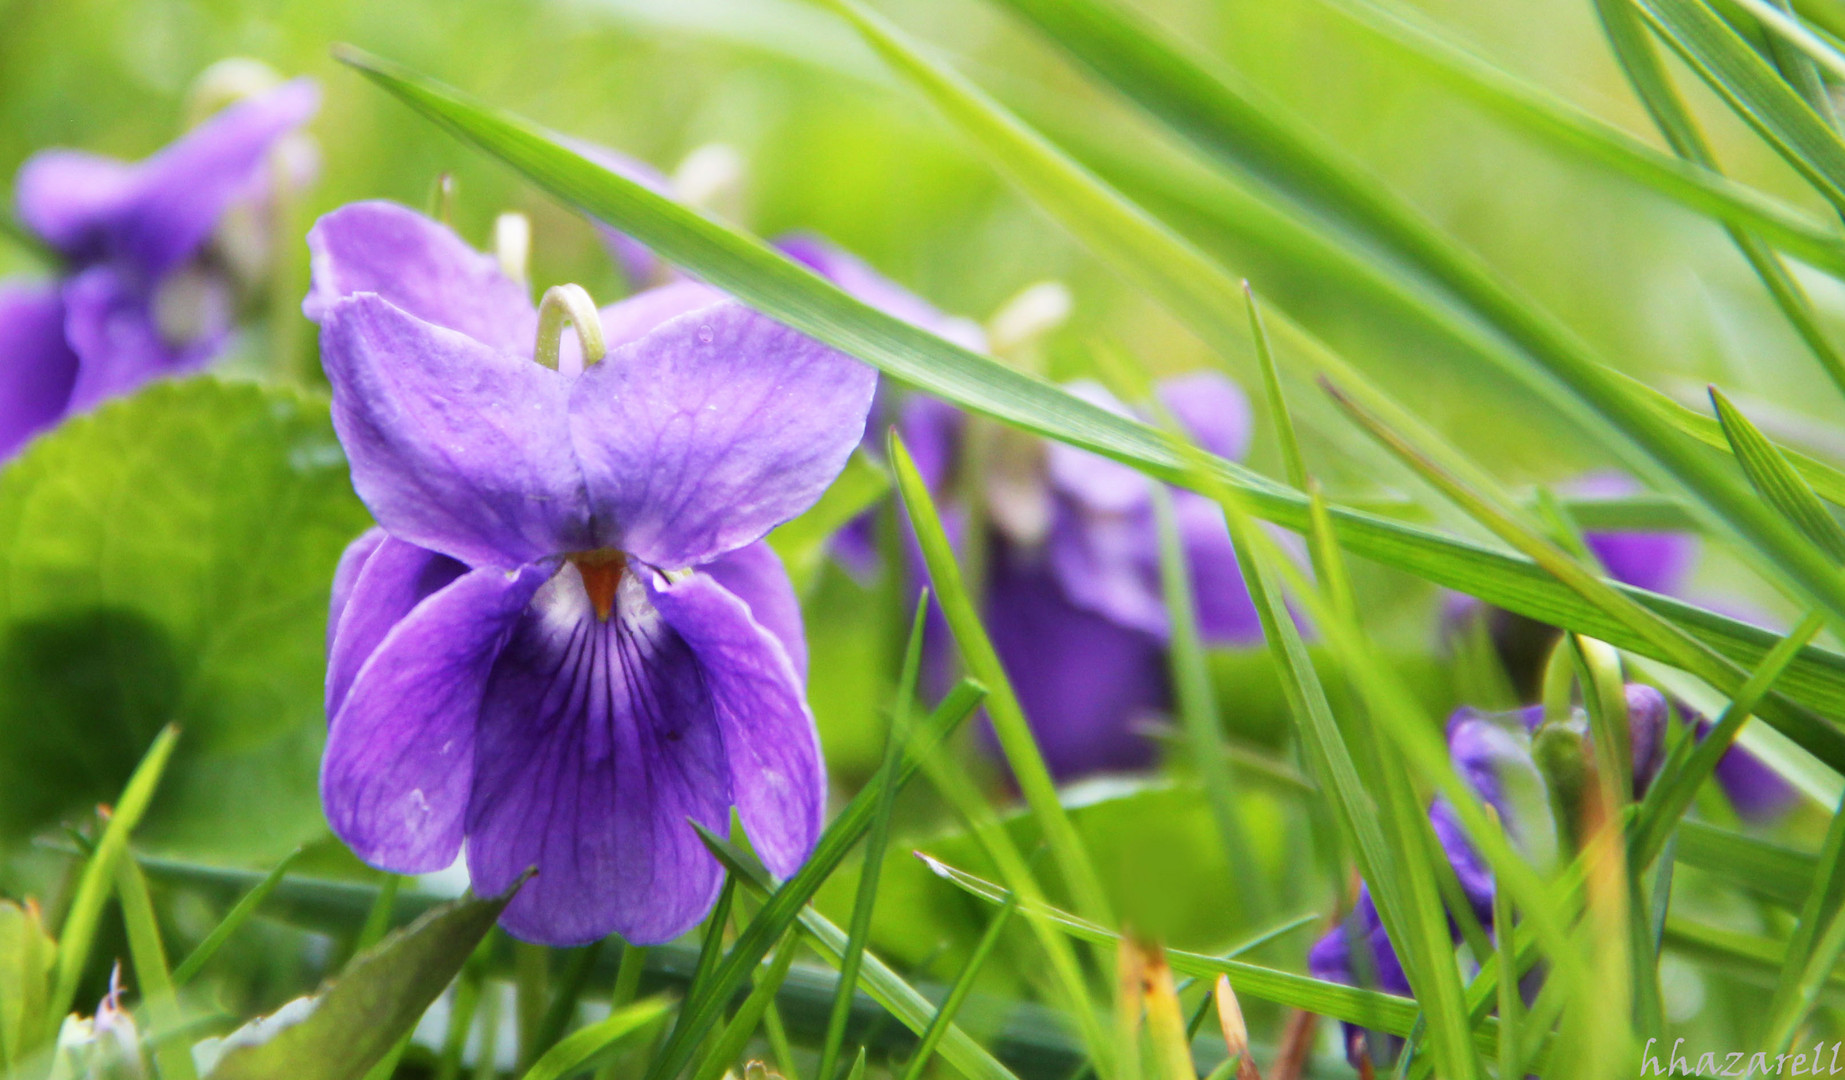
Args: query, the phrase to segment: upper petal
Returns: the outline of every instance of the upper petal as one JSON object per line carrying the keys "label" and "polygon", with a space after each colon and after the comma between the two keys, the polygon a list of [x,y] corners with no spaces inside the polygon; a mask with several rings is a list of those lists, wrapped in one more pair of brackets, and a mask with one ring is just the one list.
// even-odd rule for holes
{"label": "upper petal", "polygon": [[1654,592],[1669,594],[1676,592],[1683,584],[1696,556],[1697,540],[1684,534],[1656,532],[1596,532],[1585,534],[1584,541],[1612,578],[1623,583]]}
{"label": "upper petal", "polygon": [[64,307],[57,289],[49,285],[17,285],[0,288],[0,461],[4,461],[32,435],[61,418],[66,411],[79,360],[66,341]]}
{"label": "upper petal", "polygon": [[514,356],[530,357],[536,336],[536,312],[526,287],[505,276],[495,259],[472,248],[448,227],[403,206],[385,201],[350,203],[320,218],[308,232],[312,283],[302,308],[307,317],[319,323],[339,300],[361,293],[376,293],[401,310],[428,323],[453,330]]}
{"label": "upper petal", "polygon": [[669,320],[696,310],[717,304],[727,299],[727,295],[714,287],[693,281],[680,281],[643,291],[602,309],[600,313],[606,346],[611,350],[639,340]]}
{"label": "upper petal", "polygon": [[475,727],[490,669],[509,631],[549,572],[528,566],[510,573],[491,568],[472,571],[423,601],[392,628],[360,670],[331,725],[321,773],[321,794],[332,830],[368,863],[400,873],[434,872],[452,863],[459,849],[474,760]]}
{"label": "upper petal", "polygon": [[[1622,532],[1605,531],[1585,533],[1584,541],[1614,580],[1654,592],[1673,595],[1682,586],[1697,554],[1697,541],[1688,535],[1662,532]],[[1579,478],[1567,485],[1567,490],[1580,498],[1609,499],[1634,494],[1640,490],[1639,485],[1623,473],[1597,472]]]}
{"label": "upper petal", "polygon": [[396,537],[474,565],[516,566],[550,555],[599,546],[589,542],[583,486],[564,419],[570,383],[567,377],[406,313],[373,293],[341,300],[323,315],[322,361],[333,389],[333,422],[351,462],[354,487],[382,526]]}
{"label": "upper petal", "polygon": [[132,195],[137,173],[132,163],[77,150],[51,149],[34,154],[21,165],[15,181],[17,209],[23,223],[65,258],[79,261],[99,258],[108,252],[111,225],[118,220],[127,201]]}
{"label": "upper petal", "polygon": [[354,679],[391,630],[429,596],[436,593],[468,571],[465,564],[383,534],[354,577],[336,626],[328,658],[326,684],[326,710],[329,718],[337,715]]}
{"label": "upper petal", "polygon": [[121,252],[135,259],[149,273],[158,275],[188,257],[208,238],[230,203],[247,193],[252,182],[268,164],[268,152],[279,139],[307,121],[319,107],[319,90],[311,79],[296,79],[227,107],[139,165],[136,188],[119,225]]}
{"label": "upper petal", "polygon": [[710,575],[695,572],[675,582],[651,584],[652,603],[693,652],[710,693],[728,761],[731,794],[750,841],[770,871],[779,877],[791,876],[811,851],[823,823],[826,797],[825,773],[817,729],[791,660],[776,635],[751,616],[751,609]]}
{"label": "upper petal", "polygon": [[1240,389],[1226,377],[1217,372],[1205,370],[1160,380],[1156,390],[1161,402],[1202,448],[1217,456],[1232,460],[1240,459],[1247,449],[1252,422],[1249,402]]}
{"label": "upper petal", "polygon": [[[1787,780],[1745,747],[1733,744],[1719,759],[1714,771],[1715,776],[1739,816],[1746,821],[1757,823],[1771,821],[1790,809],[1799,801],[1799,793]],[[1711,728],[1707,720],[1698,724],[1698,738],[1705,738]]]}
{"label": "upper petal", "polygon": [[38,155],[21,170],[18,199],[22,216],[33,229],[71,259],[85,260],[111,256],[128,260],[138,274],[152,280],[191,256],[207,240],[230,205],[246,193],[268,163],[268,153],[275,142],[310,118],[318,106],[319,92],[311,80],[299,79],[231,105],[141,163],[133,165],[73,151],[53,151]]}
{"label": "upper petal", "polygon": [[983,352],[987,349],[986,335],[978,323],[966,318],[948,316],[918,296],[879,273],[861,259],[820,236],[810,233],[794,233],[778,239],[775,245],[786,255],[811,269],[863,303],[972,351]]}
{"label": "upper petal", "polygon": [[722,831],[731,800],[724,744],[714,716],[711,691],[691,649],[652,607],[632,573],[623,579],[612,618],[598,620],[575,568],[567,563],[525,611],[494,668],[479,715],[476,775],[467,816],[468,863],[476,892],[488,895],[508,888],[529,868],[538,868],[501,917],[508,931],[524,939],[558,945],[586,943],[618,931],[631,944],[667,942],[693,926],[713,904],[723,874],[686,819]]}
{"label": "upper petal", "polygon": [[689,567],[749,543],[808,508],[839,473],[861,436],[876,382],[875,369],[733,302],[726,301],[673,318],[639,339],[614,350],[575,381],[570,397],[569,430],[586,478],[598,539],[659,568]]}
{"label": "upper petal", "polygon": [[1096,511],[1075,500],[1060,497],[1055,506],[1046,548],[1048,564],[1072,604],[1129,628],[1164,639],[1170,630],[1159,571],[1158,537],[1150,504],[1119,512]]}
{"label": "upper petal", "polygon": [[712,577],[727,590],[745,603],[752,617],[781,643],[794,668],[798,683],[805,684],[808,668],[808,657],[799,600],[779,556],[766,542],[760,541],[724,555],[698,568],[700,572]]}

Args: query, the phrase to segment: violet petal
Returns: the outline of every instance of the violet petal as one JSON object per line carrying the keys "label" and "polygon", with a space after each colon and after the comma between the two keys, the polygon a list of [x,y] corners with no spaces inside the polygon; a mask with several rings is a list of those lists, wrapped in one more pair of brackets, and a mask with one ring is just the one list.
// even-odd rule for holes
{"label": "violet petal", "polygon": [[326,709],[328,717],[336,716],[356,676],[392,629],[423,601],[467,572],[468,567],[450,558],[385,535],[355,576],[334,637],[328,660],[326,682]]}
{"label": "violet petal", "polygon": [[1248,447],[1252,425],[1251,407],[1243,392],[1226,377],[1214,371],[1203,370],[1162,379],[1155,389],[1160,401],[1204,450],[1228,460],[1240,460]]}
{"label": "violet petal", "polygon": [[475,776],[467,813],[468,863],[475,890],[485,896],[508,889],[529,867],[538,870],[502,915],[502,925],[519,938],[554,945],[583,944],[617,931],[633,945],[672,940],[696,923],[712,905],[723,874],[687,820],[723,831],[731,800],[725,750],[705,670],[689,646],[654,608],[634,572],[624,575],[610,619],[596,617],[575,567],[565,563],[520,618],[492,670],[479,714]]}
{"label": "violet petal", "polygon": [[775,635],[751,616],[745,601],[727,591],[715,577],[696,572],[675,582],[651,586],[652,599],[663,617],[691,648],[710,693],[729,764],[730,788],[740,818],[754,848],[772,873],[784,878],[793,874],[811,851],[824,821],[826,779],[817,729],[791,661]]}
{"label": "violet petal", "polygon": [[434,872],[452,863],[459,849],[474,763],[475,729],[483,692],[503,640],[549,572],[542,567],[526,567],[509,574],[493,567],[472,571],[424,601],[392,628],[358,673],[331,724],[321,775],[322,798],[332,830],[367,863],[400,873]]}
{"label": "violet petal", "polygon": [[211,327],[198,341],[178,344],[165,341],[154,319],[148,296],[114,266],[103,264],[87,269],[64,285],[66,338],[81,360],[70,396],[70,412],[84,412],[108,399],[132,392],[153,379],[195,370],[217,352],[227,328]]}
{"label": "violet petal", "polygon": [[798,683],[804,685],[808,671],[808,657],[799,600],[780,558],[766,542],[759,541],[728,553],[698,568],[746,604],[752,618],[781,643],[794,668]]}
{"label": "violet petal", "polygon": [[987,629],[1051,771],[1062,780],[1098,771],[1142,768],[1153,761],[1155,746],[1136,726],[1165,712],[1170,702],[1164,650],[1160,639],[1073,604],[1048,568],[1002,546],[990,562],[986,609]]}
{"label": "violet petal", "polygon": [[452,229],[405,207],[384,200],[348,204],[320,218],[307,234],[313,283],[302,308],[309,319],[323,323],[330,309],[343,299],[361,293],[375,293],[400,310],[423,321],[461,333],[506,354],[529,359],[534,349],[537,319],[527,288],[503,275],[496,260],[468,246]]}
{"label": "violet petal", "polygon": [[333,422],[351,462],[354,487],[381,525],[398,538],[471,564],[509,568],[551,555],[601,546],[591,541],[583,486],[564,417],[571,381],[559,373],[406,313],[375,294],[363,293],[338,302],[324,313],[321,335],[323,364],[333,388]]}
{"label": "violet petal", "polygon": [[375,525],[350,542],[342,553],[335,570],[331,586],[327,630],[327,648],[330,653],[354,586],[366,562],[389,535]]}
{"label": "violet petal", "polygon": [[751,543],[812,505],[840,471],[858,442],[876,383],[875,369],[728,300],[678,317],[610,353],[576,380],[570,392],[568,427],[588,485],[598,544],[617,547],[660,569],[682,569]]}
{"label": "violet petal", "polygon": [[33,435],[65,415],[79,360],[66,341],[64,305],[57,289],[47,285],[15,285],[0,288],[0,358],[4,358],[4,368],[0,370],[0,461],[6,460]]}

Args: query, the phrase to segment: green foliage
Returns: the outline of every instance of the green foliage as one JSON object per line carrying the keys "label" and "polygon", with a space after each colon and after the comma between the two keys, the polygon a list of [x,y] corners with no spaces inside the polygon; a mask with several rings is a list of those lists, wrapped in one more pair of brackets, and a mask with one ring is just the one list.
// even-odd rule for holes
{"label": "green foliage", "polygon": [[[207,1076],[213,1080],[357,1080],[396,1045],[461,968],[512,896],[456,901],[428,913],[357,958],[293,1018],[257,1027],[227,1041],[223,1057]],[[630,1022],[645,1012],[638,1007]]]}
{"label": "green foliage", "polygon": [[322,831],[313,774],[324,719],[320,704],[328,583],[340,552],[369,522],[352,492],[323,400],[292,390],[198,378],[159,385],[60,426],[0,472],[0,721],[0,835],[16,838],[114,794],[161,725],[176,723],[186,737],[148,821],[147,843],[202,854],[272,859]]}

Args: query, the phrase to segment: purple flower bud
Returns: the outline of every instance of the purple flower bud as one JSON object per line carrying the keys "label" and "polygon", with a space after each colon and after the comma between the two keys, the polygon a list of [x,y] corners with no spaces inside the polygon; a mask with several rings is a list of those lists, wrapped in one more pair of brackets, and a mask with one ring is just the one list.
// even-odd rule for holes
{"label": "purple flower bud", "polygon": [[1644,795],[1664,762],[1666,747],[1665,738],[1669,715],[1669,707],[1663,695],[1653,687],[1629,682],[1625,688],[1633,771],[1632,775],[1633,797],[1638,798]]}

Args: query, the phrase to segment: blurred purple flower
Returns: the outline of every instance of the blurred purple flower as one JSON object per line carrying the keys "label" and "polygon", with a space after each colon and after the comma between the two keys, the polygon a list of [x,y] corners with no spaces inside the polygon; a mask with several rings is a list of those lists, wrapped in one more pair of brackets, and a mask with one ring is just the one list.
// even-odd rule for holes
{"label": "blurred purple flower", "polygon": [[332,827],[368,863],[405,874],[445,868],[464,846],[475,889],[493,894],[538,868],[502,917],[511,933],[548,944],[584,943],[616,931],[633,943],[665,942],[694,925],[713,904],[722,875],[686,819],[723,831],[733,805],[770,870],[786,876],[808,855],[822,820],[826,787],[816,730],[803,695],[806,657],[797,601],[763,534],[811,505],[858,443],[877,377],[872,369],[694,282],[643,292],[600,312],[610,353],[590,368],[568,340],[556,371],[532,362],[537,317],[526,292],[446,228],[392,203],[357,203],[323,217],[310,233],[314,283],[303,310],[319,322],[336,428],[351,460],[355,487],[381,526],[351,547],[335,579],[327,692],[330,726],[321,790]]}
{"label": "blurred purple flower", "polygon": [[[1539,865],[1548,865],[1557,855],[1559,828],[1553,817],[1546,782],[1532,754],[1531,740],[1544,719],[1541,705],[1502,713],[1486,713],[1466,706],[1454,712],[1446,727],[1452,766],[1472,792],[1496,812],[1515,848]],[[1361,887],[1351,915],[1309,948],[1308,971],[1316,978],[1408,996],[1410,987],[1367,887]],[[1452,804],[1439,795],[1428,810],[1432,830],[1454,871],[1476,919],[1491,932],[1494,928],[1494,879],[1489,865],[1467,839]],[[1633,758],[1634,795],[1642,796],[1663,762],[1668,704],[1655,688],[1629,683],[1626,693]],[[1392,1061],[1402,1040],[1369,1036],[1354,1024],[1343,1025],[1348,1059],[1357,1068],[1361,1051],[1368,1048],[1380,1066]],[[1458,927],[1450,921],[1450,930],[1458,941]]]}
{"label": "blurred purple flower", "polygon": [[[1613,580],[1663,595],[1679,596],[1697,556],[1696,539],[1678,532],[1585,532],[1584,541]],[[1449,593],[1444,604],[1443,623],[1451,633],[1472,619],[1484,619],[1490,638],[1516,690],[1526,698],[1536,694],[1544,662],[1560,633],[1555,627],[1487,605],[1465,594]],[[1741,816],[1754,821],[1769,820],[1788,809],[1798,798],[1792,786],[1742,746],[1733,746],[1720,761],[1715,776]],[[1641,489],[1629,478],[1619,473],[1593,473],[1569,484],[1569,493],[1577,497],[1603,499],[1632,495]],[[1707,723],[1700,728],[1700,737],[1709,730]]]}
{"label": "blurred purple flower", "polygon": [[[986,463],[981,497],[988,524],[985,624],[1053,774],[1064,780],[1099,771],[1140,768],[1152,762],[1156,745],[1137,728],[1171,704],[1166,649],[1170,632],[1159,573],[1159,547],[1151,481],[1129,467],[1081,450],[1006,430]],[[1207,498],[1176,490],[1171,494],[1203,635],[1212,644],[1245,644],[1260,640],[1260,627],[1220,513]],[[1155,392],[1204,448],[1233,459],[1247,447],[1248,404],[1232,383],[1215,373],[1195,373],[1162,380]],[[905,407],[899,427],[925,481],[944,497],[969,496],[956,472],[965,437],[965,417],[933,399],[916,398]],[[1095,383],[1075,383],[1070,391],[1124,415],[1129,410]],[[952,528],[964,512],[950,500],[943,513]]]}
{"label": "blurred purple flower", "polygon": [[[792,233],[775,242],[783,254],[820,275],[861,302],[975,352],[986,351],[986,334],[976,321],[948,315],[879,273],[859,258],[814,233]],[[861,581],[867,581],[877,572],[876,511],[866,511],[834,535],[830,551],[842,566]],[[881,461],[886,427],[897,419],[892,408],[893,392],[887,383],[881,383],[863,439],[863,449]]]}
{"label": "blurred purple flower", "polygon": [[230,259],[215,259],[209,243],[227,213],[266,194],[270,150],[315,113],[319,96],[312,81],[296,80],[233,104],[157,153],[136,164],[74,150],[45,150],[26,161],[16,180],[20,221],[63,260],[58,281],[0,288],[0,460],[14,453],[29,437],[65,416],[135,389],[150,379],[197,369],[217,354],[227,337],[234,311]]}

